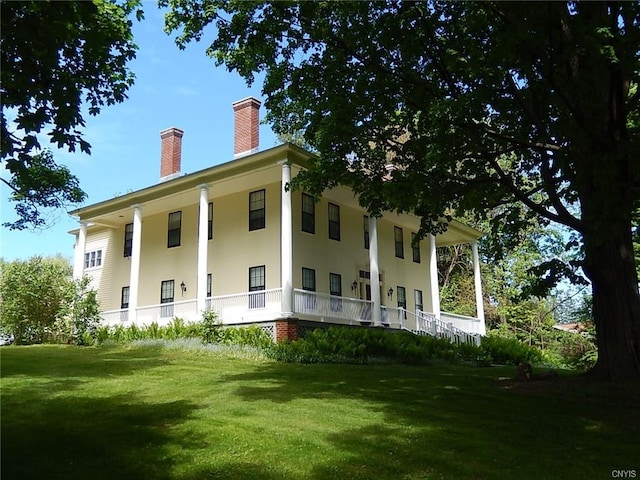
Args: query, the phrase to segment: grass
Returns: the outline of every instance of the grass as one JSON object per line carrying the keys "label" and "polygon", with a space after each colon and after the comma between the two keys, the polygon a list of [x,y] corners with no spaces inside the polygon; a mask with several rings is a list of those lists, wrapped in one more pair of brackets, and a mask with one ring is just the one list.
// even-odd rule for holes
{"label": "grass", "polygon": [[241,358],[222,352],[184,348],[172,349],[153,346],[86,348],[61,346],[2,347],[1,431],[3,479],[341,479],[524,479],[611,478],[612,470],[640,470],[640,392],[637,385],[605,387],[567,379],[518,385],[503,378],[514,374],[515,368],[476,368],[442,365],[419,367],[376,365],[301,365],[283,364],[248,356]]}

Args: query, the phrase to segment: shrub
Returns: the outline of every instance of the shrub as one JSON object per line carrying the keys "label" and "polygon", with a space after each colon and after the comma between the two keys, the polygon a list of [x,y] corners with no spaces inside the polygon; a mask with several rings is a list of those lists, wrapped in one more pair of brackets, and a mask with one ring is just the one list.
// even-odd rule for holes
{"label": "shrub", "polygon": [[279,361],[305,363],[365,363],[378,362],[410,364],[426,364],[433,361],[443,361],[451,363],[465,363],[484,366],[494,363],[513,364],[524,362],[540,363],[541,353],[536,349],[522,344],[517,340],[498,337],[486,337],[480,347],[472,344],[455,344],[446,339],[429,336],[417,336],[407,332],[390,332],[379,329],[357,329],[342,327],[331,327],[327,329],[316,329],[305,337],[294,342],[283,342],[269,348],[267,353],[269,357]]}
{"label": "shrub", "polygon": [[538,364],[542,362],[542,355],[541,351],[512,338],[507,338],[497,335],[487,335],[483,339],[480,347],[486,357],[491,359],[492,363],[511,365],[517,365],[524,362]]}
{"label": "shrub", "polygon": [[218,317],[215,311],[207,310],[202,313],[202,320],[199,325],[200,325],[200,336],[204,343],[217,343],[220,337],[219,337],[222,327],[218,320]]}

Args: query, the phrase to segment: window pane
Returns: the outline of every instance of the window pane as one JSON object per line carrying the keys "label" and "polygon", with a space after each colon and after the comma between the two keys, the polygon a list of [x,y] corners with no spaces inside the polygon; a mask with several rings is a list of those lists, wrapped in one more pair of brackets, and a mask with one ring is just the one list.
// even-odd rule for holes
{"label": "window pane", "polygon": [[339,274],[330,273],[329,279],[330,287],[330,295],[338,296],[342,296],[342,288],[341,275]]}
{"label": "window pane", "polygon": [[128,308],[129,306],[130,287],[128,286],[124,286],[126,287],[122,287],[121,298],[121,308]]}
{"label": "window pane", "polygon": [[102,250],[98,250],[96,253],[96,266],[101,266],[102,256]]}
{"label": "window pane", "polygon": [[329,239],[340,240],[340,215],[339,206],[330,203],[328,206],[329,228]]}
{"label": "window pane", "polygon": [[370,248],[369,227],[369,217],[365,215],[363,218],[364,241],[364,246],[365,250]]}
{"label": "window pane", "polygon": [[403,239],[403,232],[402,228],[394,227],[395,252],[395,256],[399,258],[404,258]]}
{"label": "window pane", "polygon": [[210,241],[213,237],[213,203],[209,203],[208,206],[208,238]]}
{"label": "window pane", "polygon": [[249,204],[249,231],[265,228],[265,189],[250,193]]}
{"label": "window pane", "polygon": [[85,255],[84,264],[85,268],[89,268],[90,264],[90,255],[89,253],[85,253]]}
{"label": "window pane", "polygon": [[302,268],[302,289],[310,291],[315,291],[316,289],[315,274],[315,270],[306,268]]}
{"label": "window pane", "polygon": [[260,291],[265,289],[265,266],[258,266],[249,268],[249,291],[254,293],[249,293],[249,308],[263,308],[265,305],[265,294]]}
{"label": "window pane", "polygon": [[133,223],[125,224],[124,247],[124,257],[129,257],[132,253],[133,231]]}
{"label": "window pane", "polygon": [[207,297],[211,297],[212,295],[212,274],[210,273],[208,274],[207,275]]}
{"label": "window pane", "polygon": [[420,249],[419,242],[416,241],[416,236],[418,236],[414,233],[411,233],[412,247],[412,251],[413,261],[419,264],[421,260],[420,255]]}
{"label": "window pane", "polygon": [[397,286],[397,303],[399,308],[405,308],[406,310],[406,292],[405,288],[401,286]]}
{"label": "window pane", "polygon": [[414,298],[416,307],[416,311],[423,311],[423,295],[421,290],[414,290]]}
{"label": "window pane", "polygon": [[[302,268],[302,289],[308,292],[315,292],[316,288],[315,279],[315,270],[306,268]],[[303,303],[306,311],[311,310],[315,310],[317,305],[316,296],[314,293],[305,293],[303,297],[304,301]]]}
{"label": "window pane", "polygon": [[307,194],[302,193],[302,231],[309,233],[315,233],[315,202],[312,196]]}
{"label": "window pane", "polygon": [[170,280],[166,281],[162,281],[161,286],[161,304],[169,303],[172,305],[168,305],[160,307],[160,317],[172,317],[174,312],[174,280]]}
{"label": "window pane", "polygon": [[169,303],[174,301],[174,280],[169,280],[167,281],[162,281],[161,286],[161,303]]}
{"label": "window pane", "polygon": [[257,267],[251,267],[249,270],[249,291],[261,290],[265,290],[265,266],[259,266]]}
{"label": "window pane", "polygon": [[168,222],[168,239],[167,244],[168,248],[175,247],[180,245],[181,227],[181,211],[169,213]]}

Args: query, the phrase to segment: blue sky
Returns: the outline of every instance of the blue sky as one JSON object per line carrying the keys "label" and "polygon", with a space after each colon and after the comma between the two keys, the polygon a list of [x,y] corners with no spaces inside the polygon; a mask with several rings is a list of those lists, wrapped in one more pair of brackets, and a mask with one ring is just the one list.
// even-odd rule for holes
{"label": "blue sky", "polygon": [[[174,126],[184,130],[182,149],[182,173],[189,173],[231,160],[233,156],[233,114],[231,103],[251,95],[261,99],[262,77],[258,77],[250,89],[240,76],[214,64],[205,54],[211,35],[181,51],[175,46],[174,39],[163,32],[163,11],[158,10],[155,2],[144,2],[145,18],[142,22],[134,22],[134,38],[139,47],[137,58],[129,64],[136,77],[136,83],[129,91],[128,98],[124,103],[104,108],[97,117],[86,116],[85,138],[92,146],[92,154],[70,153],[53,148],[56,161],[67,166],[78,178],[81,186],[88,196],[85,206],[157,183],[159,179],[160,161],[160,130]],[[57,211],[48,216],[53,220],[51,228],[39,231],[11,231],[0,226],[0,256],[7,260],[26,259],[35,255],[54,255],[59,253],[72,259],[74,238],[66,232],[78,226],[77,220],[63,211]],[[0,189],[0,217],[3,222],[15,219],[13,205],[8,201],[9,189],[2,183]],[[270,128],[262,124],[260,131],[260,149],[267,149],[278,143]],[[262,107],[261,118],[266,113]]]}

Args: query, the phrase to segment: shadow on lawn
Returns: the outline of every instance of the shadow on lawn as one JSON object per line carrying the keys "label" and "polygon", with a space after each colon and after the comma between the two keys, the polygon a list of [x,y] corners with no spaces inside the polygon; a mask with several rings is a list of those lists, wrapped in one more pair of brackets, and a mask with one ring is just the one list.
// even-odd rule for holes
{"label": "shadow on lawn", "polygon": [[640,414],[637,409],[604,388],[596,395],[580,389],[531,396],[504,389],[496,377],[511,370],[477,369],[477,375],[452,367],[423,368],[378,366],[294,365],[272,364],[261,366],[251,373],[226,376],[223,381],[238,383],[235,393],[247,401],[270,401],[283,404],[305,398],[354,399],[366,404],[368,409],[382,415],[382,422],[358,428],[349,428],[326,436],[325,441],[344,454],[341,461],[318,465],[313,469],[312,478],[453,478],[546,478],[609,478],[613,469],[637,469],[640,428]]}
{"label": "shadow on lawn", "polygon": [[182,400],[163,403],[145,402],[128,395],[106,396],[102,393],[94,397],[75,391],[76,387],[92,378],[117,377],[166,364],[165,360],[151,353],[141,357],[140,352],[112,351],[107,350],[90,356],[77,347],[39,347],[38,363],[33,362],[34,356],[28,354],[28,347],[18,347],[2,357],[2,375],[5,379],[23,375],[27,383],[18,387],[3,385],[1,434],[2,444],[1,470],[3,479],[168,479],[172,461],[166,452],[170,446],[188,449],[194,447],[198,439],[193,437],[186,438],[172,434],[171,428],[191,417],[197,406],[188,400]]}

